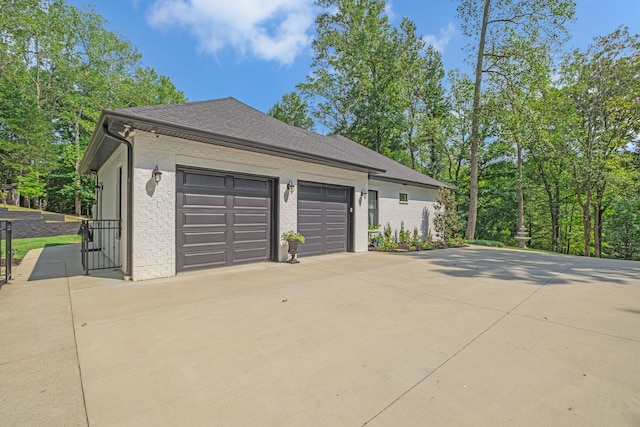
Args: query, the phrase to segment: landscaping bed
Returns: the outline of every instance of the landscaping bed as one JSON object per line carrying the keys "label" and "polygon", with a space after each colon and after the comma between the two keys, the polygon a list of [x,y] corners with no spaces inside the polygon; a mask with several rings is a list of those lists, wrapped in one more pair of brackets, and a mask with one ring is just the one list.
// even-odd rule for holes
{"label": "landscaping bed", "polygon": [[381,233],[377,231],[380,226],[370,227],[369,242],[369,250],[383,252],[409,252],[426,250],[443,249],[467,246],[465,241],[460,237],[456,237],[445,240],[434,240],[430,235],[424,240],[421,239],[418,229],[414,227],[413,231],[406,230],[403,222],[399,231],[393,232],[388,224],[383,229]]}

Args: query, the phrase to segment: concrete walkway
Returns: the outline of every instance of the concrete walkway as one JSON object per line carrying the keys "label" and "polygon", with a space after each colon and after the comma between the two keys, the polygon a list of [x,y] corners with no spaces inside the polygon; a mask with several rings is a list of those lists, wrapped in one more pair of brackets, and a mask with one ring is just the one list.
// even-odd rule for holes
{"label": "concrete walkway", "polygon": [[135,283],[120,281],[113,271],[84,277],[79,267],[79,247],[74,245],[32,252],[16,270],[16,279],[0,289],[0,420],[7,425],[170,426],[174,425],[357,426],[500,426],[571,426],[640,425],[640,264],[479,247],[401,254],[348,254],[302,259],[299,265],[269,263],[189,273],[174,278]]}

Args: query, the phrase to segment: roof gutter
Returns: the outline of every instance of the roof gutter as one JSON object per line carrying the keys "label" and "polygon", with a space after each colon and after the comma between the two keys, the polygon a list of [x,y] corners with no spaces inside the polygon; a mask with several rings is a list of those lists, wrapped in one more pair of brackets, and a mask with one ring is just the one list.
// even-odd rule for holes
{"label": "roof gutter", "polygon": [[441,185],[423,183],[415,181],[393,178],[377,175],[370,175],[369,179],[387,182],[399,183],[399,184],[416,186],[421,187],[432,189],[436,189],[437,190],[442,187],[449,189],[453,191],[457,191],[457,188],[445,183],[441,183]]}
{"label": "roof gutter", "polygon": [[133,241],[133,226],[132,222],[133,218],[133,187],[132,183],[133,171],[133,148],[131,142],[119,135],[112,133],[109,129],[107,120],[103,124],[103,130],[106,135],[124,144],[127,148],[127,208],[126,213],[127,229],[126,266],[125,278],[132,278],[132,263]]}

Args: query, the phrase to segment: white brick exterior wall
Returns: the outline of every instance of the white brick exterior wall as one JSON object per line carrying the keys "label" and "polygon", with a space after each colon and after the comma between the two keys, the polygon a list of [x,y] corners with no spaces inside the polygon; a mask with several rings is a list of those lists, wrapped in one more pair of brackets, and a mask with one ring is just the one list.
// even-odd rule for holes
{"label": "white brick exterior wall", "polygon": [[[380,232],[389,223],[393,232],[399,232],[402,221],[406,230],[413,232],[415,226],[424,240],[429,232],[436,239],[433,223],[435,213],[434,206],[438,196],[438,190],[371,179],[369,183],[369,190],[378,191],[378,221],[381,225]],[[399,203],[399,193],[408,193],[408,203]]]}
{"label": "white brick exterior wall", "polygon": [[[176,166],[190,166],[230,172],[245,173],[280,178],[278,232],[297,229],[297,190],[290,194],[285,189],[290,179],[295,185],[300,180],[353,187],[356,195],[354,230],[355,229],[355,252],[367,251],[368,242],[367,230],[368,214],[367,202],[360,199],[360,191],[367,188],[367,174],[338,168],[207,144],[137,131],[133,144],[134,158],[133,222],[134,226],[133,247],[133,280],[142,280],[176,275],[176,240],[175,236],[176,212]],[[156,185],[151,172],[157,164],[162,173],[162,181]],[[287,259],[287,244],[281,242],[277,258],[282,261]],[[113,166],[111,158],[102,169],[106,170],[107,165]],[[123,169],[126,174],[126,161],[122,159]]]}

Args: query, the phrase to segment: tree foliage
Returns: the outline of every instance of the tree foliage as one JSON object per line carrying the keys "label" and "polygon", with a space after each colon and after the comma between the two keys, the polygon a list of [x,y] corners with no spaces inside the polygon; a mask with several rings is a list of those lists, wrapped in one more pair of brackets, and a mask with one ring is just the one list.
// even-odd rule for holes
{"label": "tree foliage", "polygon": [[325,9],[316,19],[317,35],[313,43],[314,52],[313,71],[298,87],[303,95],[311,101],[312,113],[320,125],[330,133],[340,134],[418,170],[441,173],[440,157],[444,151],[443,118],[448,111],[442,82],[444,71],[439,53],[425,45],[423,38],[416,34],[416,25],[405,17],[399,27],[392,26],[385,12],[385,2],[381,0],[320,0],[316,3]]}
{"label": "tree foliage", "polygon": [[133,46],[119,35],[104,29],[105,20],[92,8],[82,9],[71,6],[62,0],[0,0],[0,33],[0,169],[2,182],[15,184],[26,204],[36,197],[42,198],[41,203],[59,211],[82,213],[93,202],[92,180],[79,174],[79,164],[101,110],[140,105],[184,102],[185,98],[166,77],[157,75],[155,71],[141,65],[141,56]]}
{"label": "tree foliage", "polygon": [[442,187],[439,190],[439,195],[435,206],[434,227],[440,238],[445,242],[460,238],[459,232],[462,227],[457,211],[457,203],[455,199],[455,196],[448,188]]}
{"label": "tree foliage", "polygon": [[296,92],[291,92],[283,95],[282,100],[274,105],[268,112],[268,114],[288,124],[308,130],[313,130],[314,126],[313,120],[309,115],[309,107],[300,97]]}
{"label": "tree foliage", "polygon": [[572,19],[575,5],[571,0],[552,0],[548,1],[530,0],[513,1],[509,0],[460,0],[457,10],[463,33],[474,40],[470,45],[475,58],[474,81],[474,99],[471,119],[470,176],[469,214],[465,236],[468,240],[474,240],[478,205],[478,150],[480,142],[482,78],[485,73],[505,74],[522,72],[513,64],[518,64],[522,58],[526,58],[526,52],[518,48],[521,44],[519,40],[526,40],[529,46],[552,46],[566,33],[566,20]]}

